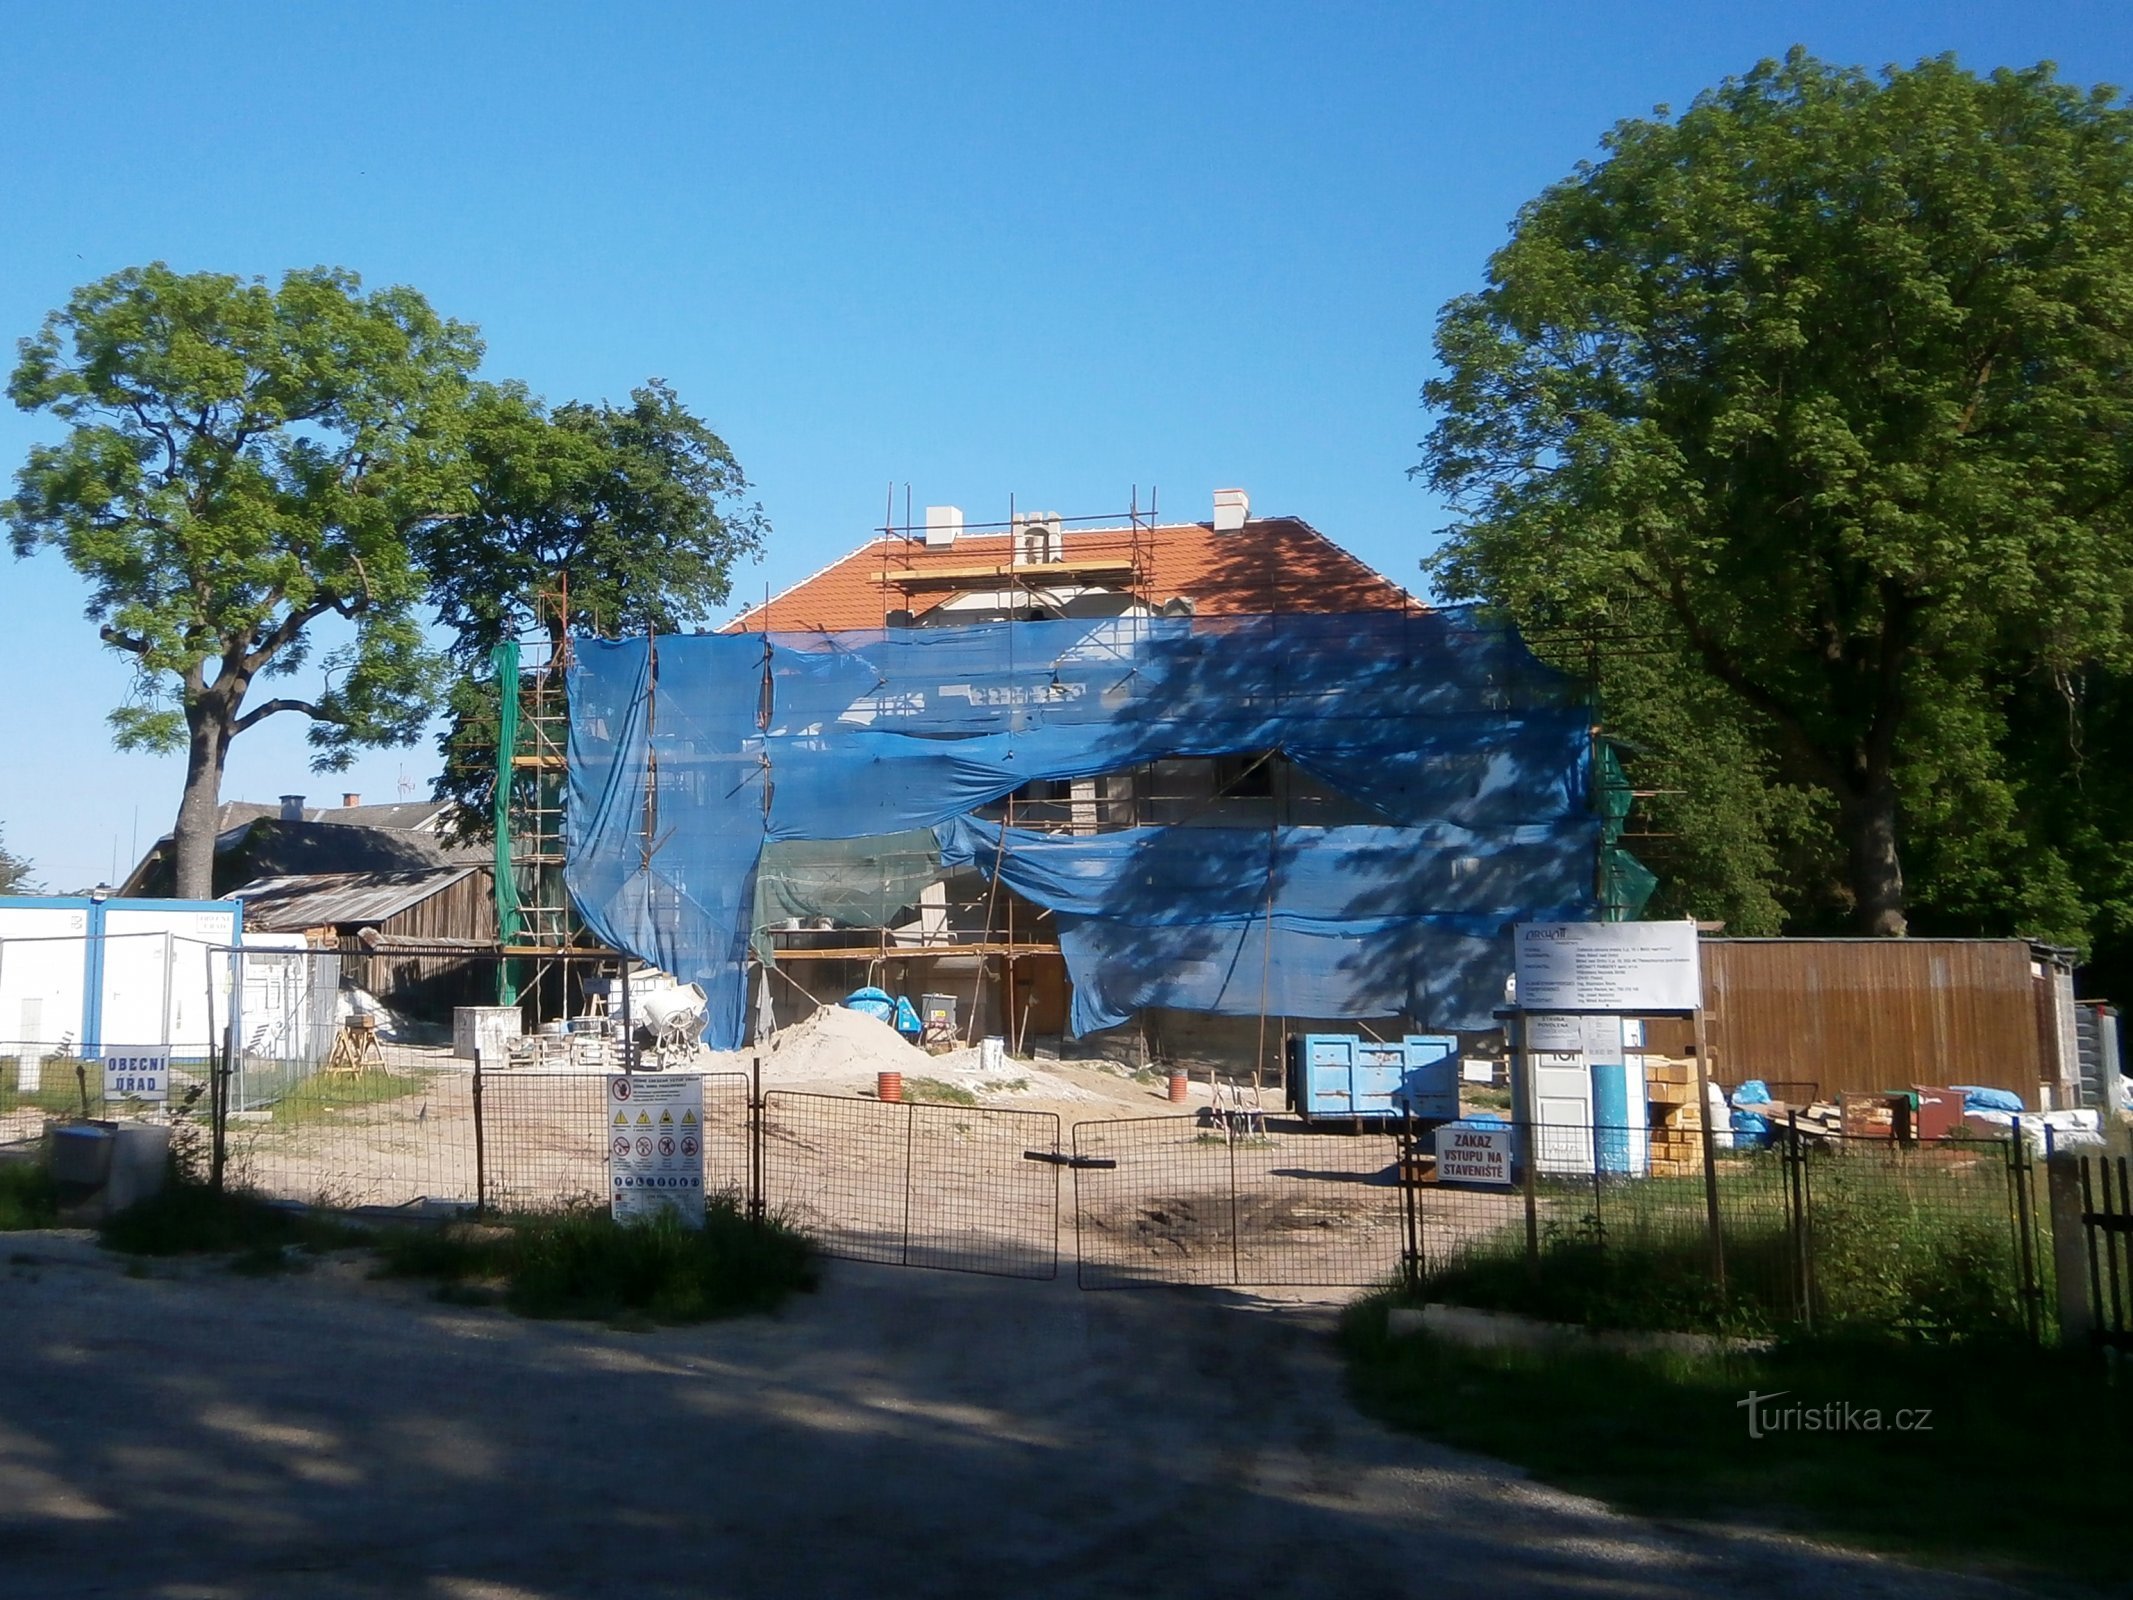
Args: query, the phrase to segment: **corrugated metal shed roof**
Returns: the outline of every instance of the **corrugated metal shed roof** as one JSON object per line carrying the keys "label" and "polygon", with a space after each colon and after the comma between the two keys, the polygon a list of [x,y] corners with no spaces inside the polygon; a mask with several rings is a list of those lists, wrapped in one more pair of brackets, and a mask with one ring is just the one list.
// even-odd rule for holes
{"label": "corrugated metal shed roof", "polygon": [[414,871],[318,874],[260,879],[226,896],[243,901],[245,927],[252,931],[284,932],[331,925],[382,923],[472,874],[479,869],[470,866]]}

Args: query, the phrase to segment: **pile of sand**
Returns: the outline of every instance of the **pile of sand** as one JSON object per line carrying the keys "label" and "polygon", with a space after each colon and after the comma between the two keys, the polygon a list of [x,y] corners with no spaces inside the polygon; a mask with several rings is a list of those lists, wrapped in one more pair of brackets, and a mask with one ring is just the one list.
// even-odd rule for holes
{"label": "pile of sand", "polygon": [[890,1025],[860,1011],[827,1004],[803,1020],[774,1032],[758,1046],[731,1052],[706,1052],[697,1064],[704,1072],[749,1071],[752,1059],[760,1052],[764,1087],[831,1087],[873,1090],[880,1072],[896,1072],[908,1079],[931,1078],[966,1089],[986,1100],[1028,1095],[1061,1100],[1098,1099],[1082,1086],[1020,1060],[1008,1059],[990,1071],[982,1066],[980,1049],[969,1045],[935,1056],[910,1043]]}

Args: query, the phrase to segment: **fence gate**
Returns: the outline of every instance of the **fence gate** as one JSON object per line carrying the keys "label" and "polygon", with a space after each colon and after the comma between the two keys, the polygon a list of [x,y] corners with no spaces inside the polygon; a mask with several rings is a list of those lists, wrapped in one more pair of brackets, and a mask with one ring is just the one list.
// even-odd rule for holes
{"label": "fence gate", "polygon": [[2120,1352],[2133,1351],[2133,1177],[2126,1157],[2083,1157],[2080,1162],[2081,1220],[2085,1238],[2092,1337],[2097,1344]]}
{"label": "fence gate", "polygon": [[1076,1124],[1072,1130],[1078,1284],[1086,1290],[1161,1284],[1358,1286],[1383,1281],[1400,1269],[1406,1225],[1395,1138],[1385,1130],[1340,1136],[1257,1114],[1203,1124],[1197,1118],[1173,1116]]}
{"label": "fence gate", "polygon": [[1056,1277],[1058,1248],[1060,1120],[1055,1114],[925,1103],[891,1103],[790,1091],[770,1091],[761,1098],[762,1183],[767,1210],[813,1235],[824,1254],[858,1260],[1035,1279]]}

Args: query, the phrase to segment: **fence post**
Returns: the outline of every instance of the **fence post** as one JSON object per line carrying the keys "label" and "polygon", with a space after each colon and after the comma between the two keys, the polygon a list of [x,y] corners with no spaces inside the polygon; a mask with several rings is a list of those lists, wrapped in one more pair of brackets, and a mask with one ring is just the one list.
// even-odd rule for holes
{"label": "fence post", "polygon": [[479,1040],[477,1039],[475,1061],[472,1078],[472,1111],[476,1188],[475,1211],[477,1215],[485,1214],[486,1208],[486,1177],[483,1062]]}
{"label": "fence post", "polygon": [[1236,1157],[1237,1135],[1234,1122],[1220,1118],[1218,1113],[1218,1120],[1224,1129],[1228,1155],[1229,1185],[1229,1211],[1232,1264],[1232,1284],[1242,1281]]}
{"label": "fence post", "polygon": [[[2013,1136],[2008,1146],[2008,1169],[2013,1195],[2018,1254],[2019,1288],[2027,1332],[2033,1345],[2041,1344],[2041,1287],[2038,1282],[2035,1243],[2035,1210],[2026,1137],[2017,1116]],[[2051,1132],[2045,1130],[2047,1141]]]}
{"label": "fence post", "polygon": [[1602,1176],[1600,1162],[1600,1127],[1596,1122],[1590,1130],[1593,1163],[1592,1176],[1594,1205],[1592,1235],[1594,1244],[1601,1254],[1603,1262],[1603,1272],[1607,1246],[1603,1207]]}
{"label": "fence post", "polygon": [[1694,1014],[1696,1062],[1696,1090],[1701,1136],[1707,1221],[1714,1279],[1722,1301],[1726,1293],[1726,1270],[1716,1165],[1716,1131],[1712,1124],[1708,1038],[1704,1008],[1699,1004]]}
{"label": "fence post", "polygon": [[1511,1055],[1513,1086],[1512,1122],[1514,1155],[1519,1158],[1526,1240],[1526,1255],[1529,1277],[1537,1281],[1540,1268],[1538,1243],[1537,1164],[1537,1117],[1532,1082],[1532,1059],[1527,1047],[1524,1016],[1522,1012],[1511,1019],[1517,1030],[1516,1046]]}
{"label": "fence post", "polygon": [[[233,1062],[239,1025],[239,998],[244,977],[241,952],[228,952],[231,1000],[210,1061],[210,1191],[219,1197],[225,1184],[227,1124],[230,1108]],[[214,951],[206,951],[210,1025],[213,1030]]]}
{"label": "fence post", "polygon": [[916,1105],[906,1102],[901,1107],[906,1125],[906,1144],[903,1179],[903,1214],[900,1265],[909,1265],[910,1224],[914,1158]]}
{"label": "fence post", "polygon": [[764,1172],[764,1110],[761,1086],[762,1055],[759,1050],[752,1055],[748,1109],[749,1178],[748,1205],[751,1222],[760,1230],[765,1217]]}
{"label": "fence post", "polygon": [[2086,1349],[2091,1345],[2094,1323],[2089,1288],[2090,1253],[2083,1213],[2081,1157],[2054,1152],[2047,1155],[2047,1195],[2052,1241],[2059,1343],[2062,1349]]}
{"label": "fence post", "polygon": [[1800,1138],[1797,1109],[1787,1111],[1786,1146],[1784,1156],[1789,1237],[1791,1249],[1791,1285],[1797,1318],[1802,1328],[1811,1330],[1813,1318],[1806,1180],[1806,1152]]}
{"label": "fence post", "polygon": [[1411,1106],[1403,1109],[1396,1159],[1401,1191],[1405,1240],[1403,1272],[1407,1288],[1412,1292],[1419,1292],[1423,1273],[1422,1242],[1419,1213],[1419,1159]]}

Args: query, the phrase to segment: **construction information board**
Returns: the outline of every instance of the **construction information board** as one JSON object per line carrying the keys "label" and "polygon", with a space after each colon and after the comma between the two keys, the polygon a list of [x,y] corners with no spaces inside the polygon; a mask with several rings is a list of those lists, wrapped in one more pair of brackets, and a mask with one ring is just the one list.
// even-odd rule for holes
{"label": "construction information board", "polygon": [[700,1075],[677,1073],[617,1073],[609,1075],[606,1105],[612,1216],[623,1223],[670,1210],[686,1226],[701,1228],[704,1219],[703,1090]]}
{"label": "construction information board", "polygon": [[108,1053],[103,1060],[103,1097],[108,1101],[127,1099],[153,1103],[166,1103],[169,1095],[170,1052],[167,1046]]}
{"label": "construction information board", "polygon": [[1436,1176],[1439,1183],[1459,1183],[1508,1188],[1512,1182],[1512,1129],[1453,1126],[1439,1128],[1435,1135]]}
{"label": "construction information board", "polygon": [[1701,1005],[1699,957],[1694,923],[1684,921],[1589,923],[1527,923],[1514,926],[1515,1003],[1524,1011],[1606,1011],[1632,1013],[1692,1012]]}

